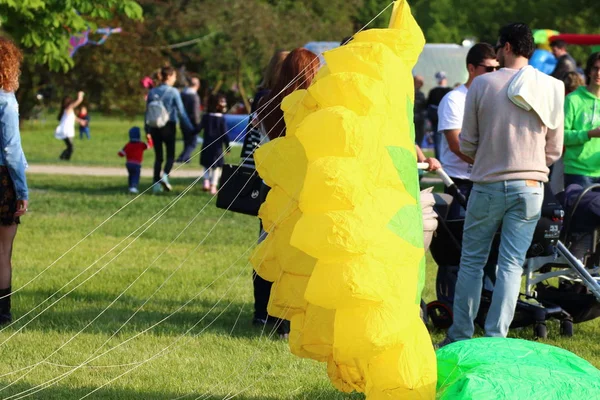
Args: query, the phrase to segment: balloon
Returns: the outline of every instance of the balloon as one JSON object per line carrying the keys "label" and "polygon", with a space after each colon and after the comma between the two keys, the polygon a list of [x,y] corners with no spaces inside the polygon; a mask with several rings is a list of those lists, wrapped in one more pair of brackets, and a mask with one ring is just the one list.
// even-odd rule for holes
{"label": "balloon", "polygon": [[282,102],[287,134],[260,147],[255,155],[258,172],[271,189],[259,213],[268,235],[250,259],[260,276],[274,282],[268,309],[270,315],[291,320],[290,348],[295,355],[328,362],[328,375],[339,390],[364,392],[369,400],[392,399],[434,399],[437,374],[435,356],[428,332],[420,318],[419,302],[424,281],[425,257],[423,243],[423,228],[414,142],[413,109],[414,92],[412,70],[424,45],[424,37],[404,0],[395,1],[390,28],[362,31],[348,44],[325,53],[326,66],[319,73],[308,90],[295,91]]}
{"label": "balloon", "polygon": [[535,68],[547,74],[551,74],[554,70],[556,66],[557,60],[552,53],[546,50],[536,49],[530,59],[529,64]]}
{"label": "balloon", "polygon": [[546,29],[540,29],[536,30],[533,30],[533,35],[535,44],[542,50],[550,50],[550,45],[551,37],[559,34],[559,32],[554,30]]}

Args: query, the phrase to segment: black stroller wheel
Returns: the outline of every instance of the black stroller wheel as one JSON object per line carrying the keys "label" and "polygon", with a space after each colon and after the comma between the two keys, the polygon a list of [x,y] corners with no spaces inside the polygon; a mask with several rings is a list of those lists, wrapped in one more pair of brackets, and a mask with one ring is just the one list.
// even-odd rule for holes
{"label": "black stroller wheel", "polygon": [[535,338],[547,339],[547,327],[545,323],[536,323],[534,326],[534,334]]}
{"label": "black stroller wheel", "polygon": [[432,301],[427,306],[427,313],[433,324],[435,328],[442,329],[448,329],[452,324],[453,320],[453,316],[451,307],[444,303],[437,301]]}
{"label": "black stroller wheel", "polygon": [[560,332],[561,336],[568,337],[572,337],[573,335],[573,321],[564,319],[560,323]]}

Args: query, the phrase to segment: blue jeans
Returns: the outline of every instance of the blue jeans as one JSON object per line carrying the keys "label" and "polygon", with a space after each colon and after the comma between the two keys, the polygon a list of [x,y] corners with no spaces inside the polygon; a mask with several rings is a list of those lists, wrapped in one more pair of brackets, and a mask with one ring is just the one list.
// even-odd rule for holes
{"label": "blue jeans", "polygon": [[434,157],[439,160],[440,158],[441,152],[442,132],[436,129],[433,133],[434,151]]}
{"label": "blue jeans", "polygon": [[514,180],[490,183],[474,183],[468,203],[463,236],[463,245],[453,308],[453,324],[448,332],[448,336],[452,341],[470,339],[474,332],[474,320],[478,313],[482,288],[482,278],[494,236],[501,224],[502,225],[497,277],[490,307],[485,323],[486,336],[495,337],[506,337],[513,318],[518,298],[526,253],[531,243],[536,225],[540,217],[543,198],[543,184],[535,181]]}
{"label": "blue jeans", "polygon": [[197,145],[198,134],[192,133],[186,131],[184,134],[184,148],[182,152],[177,159],[178,162],[189,162],[190,158],[194,155],[194,151]]}
{"label": "blue jeans", "polygon": [[84,135],[88,138],[86,139],[90,139],[90,131],[89,127],[80,127],[79,130],[80,135],[80,139],[83,139]]}
{"label": "blue jeans", "polygon": [[590,186],[593,184],[600,184],[600,177],[593,177],[581,175],[565,174],[564,177],[564,183],[565,189],[572,184],[577,184],[585,188]]}
{"label": "blue jeans", "polygon": [[126,167],[128,171],[128,180],[129,188],[138,188],[140,177],[141,169],[141,165],[139,164],[127,162]]}

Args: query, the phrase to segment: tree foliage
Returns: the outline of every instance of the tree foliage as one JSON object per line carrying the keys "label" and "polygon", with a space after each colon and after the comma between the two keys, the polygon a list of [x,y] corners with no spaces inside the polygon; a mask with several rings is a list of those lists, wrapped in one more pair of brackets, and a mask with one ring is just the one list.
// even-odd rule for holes
{"label": "tree foliage", "polygon": [[68,44],[71,34],[78,33],[94,26],[93,19],[109,19],[118,14],[122,14],[134,19],[140,19],[142,15],[142,8],[133,0],[0,0],[0,18],[2,30],[10,35],[23,46],[29,49],[33,62],[46,65],[52,70],[65,70],[74,65],[68,54]]}
{"label": "tree foliage", "polygon": [[[206,87],[219,88],[241,98],[251,97],[264,67],[275,50],[299,47],[310,41],[339,41],[370,23],[367,28],[386,27],[391,11],[389,0],[175,0],[0,0],[1,29],[27,48],[21,89],[18,95],[25,115],[41,87],[55,86],[55,99],[63,92],[85,90],[92,105],[104,111],[119,110],[134,114],[143,111],[142,89],[138,80],[168,63],[200,75]],[[594,20],[600,12],[600,3],[596,0],[469,0],[411,0],[410,5],[429,42],[460,43],[465,37],[495,43],[499,28],[506,23],[518,21],[527,23],[533,28],[546,28],[572,33],[597,33],[600,29]],[[89,26],[121,26],[124,32],[113,36],[102,46],[91,46],[80,49],[72,61],[68,56],[68,39],[71,34],[85,30]],[[583,61],[589,47],[571,48],[575,56]],[[373,20],[387,6],[387,11]]]}
{"label": "tree foliage", "polygon": [[600,3],[596,0],[554,0],[550,1],[528,0],[472,0],[468,1],[448,0],[415,0],[411,2],[416,19],[424,31],[426,38],[429,42],[444,43],[459,43],[467,37],[473,37],[482,41],[495,42],[500,28],[507,23],[516,22],[525,22],[533,29],[552,29],[567,33],[600,33],[599,25],[595,23],[596,17],[600,11]]}

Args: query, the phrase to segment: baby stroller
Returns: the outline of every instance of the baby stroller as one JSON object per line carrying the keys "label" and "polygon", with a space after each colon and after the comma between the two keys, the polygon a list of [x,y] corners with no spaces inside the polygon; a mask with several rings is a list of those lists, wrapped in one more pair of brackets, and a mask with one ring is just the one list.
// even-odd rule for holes
{"label": "baby stroller", "polygon": [[[526,292],[520,296],[511,328],[533,326],[534,336],[545,338],[547,334],[546,321],[552,318],[561,320],[561,333],[566,336],[573,335],[573,323],[585,320],[578,315],[576,319],[568,310],[577,308],[561,300],[564,293],[571,289],[571,285],[578,284],[577,288],[581,293],[575,295],[585,295],[585,303],[572,300],[574,304],[589,304],[590,291],[597,291],[600,299],[600,288],[583,265],[577,264],[575,257],[560,240],[565,240],[563,225],[563,209],[547,185],[544,197],[541,217],[536,228],[532,242],[528,251],[525,271],[528,286]],[[460,257],[464,219],[449,220],[447,217],[450,206],[456,197],[463,206],[467,203],[454,184],[443,171],[439,169],[438,173],[453,196],[437,193],[435,209],[438,214],[438,229],[430,247],[431,253],[439,268],[436,283],[437,300],[427,304],[427,314],[435,327],[446,330],[452,323],[452,307]],[[496,234],[485,271],[485,280],[479,313],[475,322],[482,326],[491,302],[500,235]],[[553,289],[546,281],[555,276],[562,276],[565,283]],[[555,267],[556,261],[562,268],[561,272],[548,275]]]}
{"label": "baby stroller", "polygon": [[560,326],[564,334],[572,335],[572,323],[585,322],[600,316],[600,284],[598,286],[600,266],[600,185],[593,185],[584,189],[578,185],[570,185],[565,191],[556,195],[566,211],[563,229],[557,242],[555,255],[527,258],[524,270],[526,278],[526,286],[525,295],[532,297],[543,303],[557,305],[570,315],[570,324]]}

